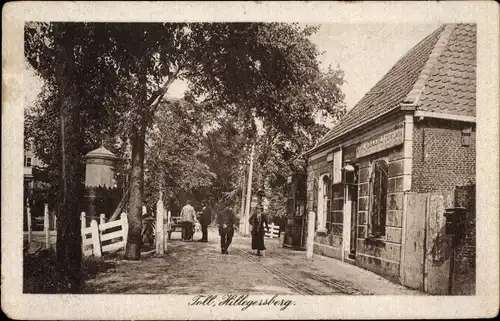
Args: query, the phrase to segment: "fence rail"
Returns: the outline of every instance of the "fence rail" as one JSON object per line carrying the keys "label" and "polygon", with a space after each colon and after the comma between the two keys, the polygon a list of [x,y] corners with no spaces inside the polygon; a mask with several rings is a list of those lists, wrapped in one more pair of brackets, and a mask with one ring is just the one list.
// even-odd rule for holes
{"label": "fence rail", "polygon": [[278,238],[279,236],[279,225],[276,225],[273,223],[269,225],[269,231],[265,233],[265,237],[272,238]]}
{"label": "fence rail", "polygon": [[[80,218],[81,222],[82,252],[85,256],[89,256],[93,255],[99,257],[104,253],[121,249],[126,247],[128,232],[128,228],[127,213],[122,213],[119,221],[112,218],[107,222],[104,214],[97,216],[87,216],[85,212],[81,212]],[[26,210],[27,225],[28,231],[23,233],[27,239],[28,249],[32,242],[43,243],[47,249],[56,244],[57,232],[56,228],[57,223],[55,214],[50,217],[47,204],[45,204],[43,221],[43,231],[33,231],[33,218],[31,212],[29,206]],[[167,244],[167,239],[164,234],[170,232],[170,226],[171,212],[164,209],[162,201],[157,204],[157,220],[167,223],[155,225],[153,220],[153,229],[152,233],[155,239],[157,250],[157,254],[164,254]],[[41,241],[42,237],[45,240]]]}
{"label": "fence rail", "polygon": [[[91,221],[90,227],[86,227],[86,219],[85,212],[81,212],[82,251],[85,256],[89,256],[93,255],[97,257],[101,257],[103,253],[118,250],[126,247],[128,232],[128,227],[127,214],[122,212],[120,220],[112,221],[106,223],[103,214],[99,218],[100,220],[99,225],[95,219]],[[107,232],[105,231],[119,227],[121,227],[121,230]],[[103,242],[108,242],[111,241],[109,244],[103,245]]]}

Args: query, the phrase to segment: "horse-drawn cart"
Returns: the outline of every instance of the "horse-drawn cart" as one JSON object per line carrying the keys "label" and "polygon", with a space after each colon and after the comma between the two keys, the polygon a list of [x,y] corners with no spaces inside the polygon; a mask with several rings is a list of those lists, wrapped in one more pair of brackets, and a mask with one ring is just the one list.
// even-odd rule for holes
{"label": "horse-drawn cart", "polygon": [[171,222],[168,222],[167,227],[168,238],[170,241],[172,232],[181,232],[182,234],[182,225],[181,218],[179,217],[172,217],[171,220]]}
{"label": "horse-drawn cart", "polygon": [[[152,217],[143,218],[143,224],[142,235],[144,244],[154,244],[154,237],[156,230],[156,220]],[[172,217],[170,222],[165,222],[165,227],[168,234],[168,240],[170,240],[172,232],[180,232],[182,236],[182,222],[180,217]],[[195,224],[195,231],[200,231],[200,225],[197,221]]]}

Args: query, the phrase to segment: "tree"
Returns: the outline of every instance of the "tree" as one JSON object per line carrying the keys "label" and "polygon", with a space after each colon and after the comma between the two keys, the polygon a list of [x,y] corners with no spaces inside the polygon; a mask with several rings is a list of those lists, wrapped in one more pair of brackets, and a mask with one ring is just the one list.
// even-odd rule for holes
{"label": "tree", "polygon": [[[103,139],[111,137],[116,128],[114,122],[108,122],[120,103],[120,100],[107,100],[112,95],[103,95],[114,90],[115,84],[112,77],[108,77],[114,70],[103,58],[104,47],[93,37],[91,26],[84,23],[26,23],[25,28],[25,58],[35,71],[44,81],[44,87],[36,105],[26,111],[25,137],[35,137],[35,154],[48,166],[41,170],[45,180],[58,189],[57,198],[58,208],[57,212],[58,232],[56,258],[60,282],[60,291],[77,293],[80,285],[81,247],[81,239],[79,219],[80,205],[83,200],[84,163],[82,157],[84,152],[96,147],[96,142],[101,143]],[[48,189],[49,195],[54,196],[54,190]]]}
{"label": "tree", "polygon": [[160,102],[153,127],[147,138],[148,145],[146,151],[145,197],[146,203],[152,205],[156,203],[159,190],[164,191],[165,198],[169,200],[166,204],[173,202],[180,206],[184,201],[182,195],[192,195],[196,189],[210,185],[211,180],[214,175],[203,161],[202,157],[206,151],[203,145],[203,122],[201,106],[184,100],[169,100]]}
{"label": "tree", "polygon": [[[257,141],[256,174],[255,190],[266,190],[267,185],[273,190],[278,186],[284,186],[287,175],[297,170],[295,162],[302,152],[312,147],[315,141],[328,132],[328,128],[317,123],[316,118],[321,117],[326,118],[331,122],[337,121],[345,112],[344,95],[341,89],[343,82],[343,71],[329,67],[325,72],[316,74],[314,79],[304,88],[295,88],[289,92],[290,95],[282,100],[283,108],[290,110],[286,128],[281,127],[282,121],[262,121],[261,134]],[[286,191],[280,191],[283,201]],[[258,201],[260,206],[262,201],[260,197]],[[274,196],[276,199],[276,193],[272,192]]]}
{"label": "tree", "polygon": [[[126,258],[138,259],[140,255],[141,209],[144,186],[144,161],[146,132],[151,126],[158,105],[175,79],[189,79],[192,94],[196,97],[204,96],[208,106],[219,106],[230,114],[242,113],[245,119],[249,119],[254,115],[267,119],[293,121],[301,115],[280,102],[295,89],[304,87],[315,79],[318,69],[316,58],[318,54],[316,48],[307,38],[315,28],[301,29],[298,25],[273,23],[243,23],[169,24],[108,24],[99,37],[107,40],[119,77],[131,80],[123,90],[130,94],[132,103],[129,113],[132,153],[129,211],[130,229],[126,252]],[[286,131],[287,125],[277,125],[282,131]]]}
{"label": "tree", "polygon": [[[301,28],[296,24],[274,23],[81,23],[77,24],[60,24],[60,29],[73,28],[73,51],[67,53],[75,62],[74,73],[65,77],[80,98],[77,102],[83,112],[88,112],[89,118],[108,117],[118,123],[121,131],[129,135],[131,147],[131,162],[129,208],[129,232],[125,258],[139,259],[141,242],[141,217],[144,189],[144,165],[147,131],[151,129],[158,106],[173,82],[177,79],[189,80],[191,96],[197,98],[203,97],[205,109],[216,108],[245,122],[253,122],[254,116],[262,119],[271,129],[283,134],[295,132],[297,125],[309,122],[314,109],[305,103],[309,97],[303,92],[316,86],[319,82],[318,51],[308,38],[317,28]],[[52,70],[57,60],[52,48],[45,45],[44,39],[55,38],[54,27],[56,22],[42,28],[28,28],[28,35],[36,45],[28,46],[28,60],[39,73],[45,74],[45,79],[63,85]],[[62,88],[54,87],[55,92],[62,93]],[[93,106],[100,98],[103,104]]]}
{"label": "tree", "polygon": [[246,160],[246,153],[245,149],[254,130],[246,123],[237,117],[227,115],[223,113],[219,115],[213,128],[206,133],[204,141],[207,152],[203,158],[207,165],[214,174],[214,178],[211,184],[210,193],[210,198],[215,205],[225,199],[230,199],[235,200],[241,194],[241,182],[239,182],[241,174],[241,166]]}

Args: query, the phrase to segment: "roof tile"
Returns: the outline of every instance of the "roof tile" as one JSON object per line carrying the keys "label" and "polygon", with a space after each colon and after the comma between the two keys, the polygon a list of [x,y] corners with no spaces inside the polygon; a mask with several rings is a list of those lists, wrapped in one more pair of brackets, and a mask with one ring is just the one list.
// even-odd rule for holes
{"label": "roof tile", "polygon": [[[444,29],[444,25],[437,30],[425,38],[400,59],[376,85],[366,93],[364,97],[342,118],[320,142],[321,143],[331,140],[349,131],[363,123],[397,107],[405,98],[411,90],[427,61],[440,35]],[[373,97],[373,92],[381,92],[384,94]]]}
{"label": "roof tile", "polygon": [[[418,100],[418,109],[433,112],[471,116],[475,116],[476,96],[476,24],[458,24],[456,25],[445,25],[439,28],[420,42],[398,61],[380,81],[371,89],[365,95],[322,139],[317,146],[340,136],[368,121],[396,108],[407,99],[409,94],[411,99]],[[445,29],[451,31],[447,39],[439,39],[446,34]],[[417,86],[425,86],[422,88],[413,88]],[[429,65],[428,61],[435,61]],[[424,78],[419,80],[419,76]],[[416,90],[415,94],[412,90]]]}
{"label": "roof tile", "polygon": [[[437,91],[425,91],[420,100],[421,102],[419,109],[437,112],[471,116],[475,116],[476,92],[476,47],[477,37],[475,24],[458,24],[453,31],[451,35],[447,46],[439,57],[436,67],[440,72],[428,80],[427,86],[441,89]],[[430,104],[433,96],[451,97],[451,99],[446,99],[443,103],[438,105]],[[442,84],[445,83],[447,84],[443,89]]]}

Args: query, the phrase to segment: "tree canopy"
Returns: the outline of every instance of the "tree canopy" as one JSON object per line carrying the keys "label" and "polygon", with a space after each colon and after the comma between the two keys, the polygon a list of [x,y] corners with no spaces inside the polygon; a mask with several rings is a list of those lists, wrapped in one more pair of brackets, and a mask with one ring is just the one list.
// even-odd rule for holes
{"label": "tree canopy", "polygon": [[[166,189],[176,185],[185,192],[209,185],[215,198],[236,191],[240,165],[246,157],[242,151],[252,142],[259,145],[260,184],[265,176],[279,182],[279,167],[293,164],[293,159],[326,129],[315,123],[316,116],[322,113],[335,119],[343,113],[342,71],[330,69],[325,74],[319,68],[317,47],[308,39],[318,27],[301,28],[297,23],[241,23],[27,23],[25,30],[25,53],[27,61],[46,82],[36,112],[27,118],[27,133],[36,137],[37,153],[46,164],[64,164],[67,151],[61,149],[61,131],[55,130],[56,126],[61,126],[62,112],[74,111],[71,126],[79,126],[73,145],[78,147],[76,152],[82,154],[104,141],[123,153],[130,144],[129,240],[125,257],[138,260],[140,252],[141,209],[145,193],[152,193],[154,186]],[[189,82],[189,90],[184,101],[165,101],[164,97],[174,81],[179,79]],[[262,121],[264,132],[259,136],[256,128],[256,118]],[[73,157],[81,166],[81,157]]]}

